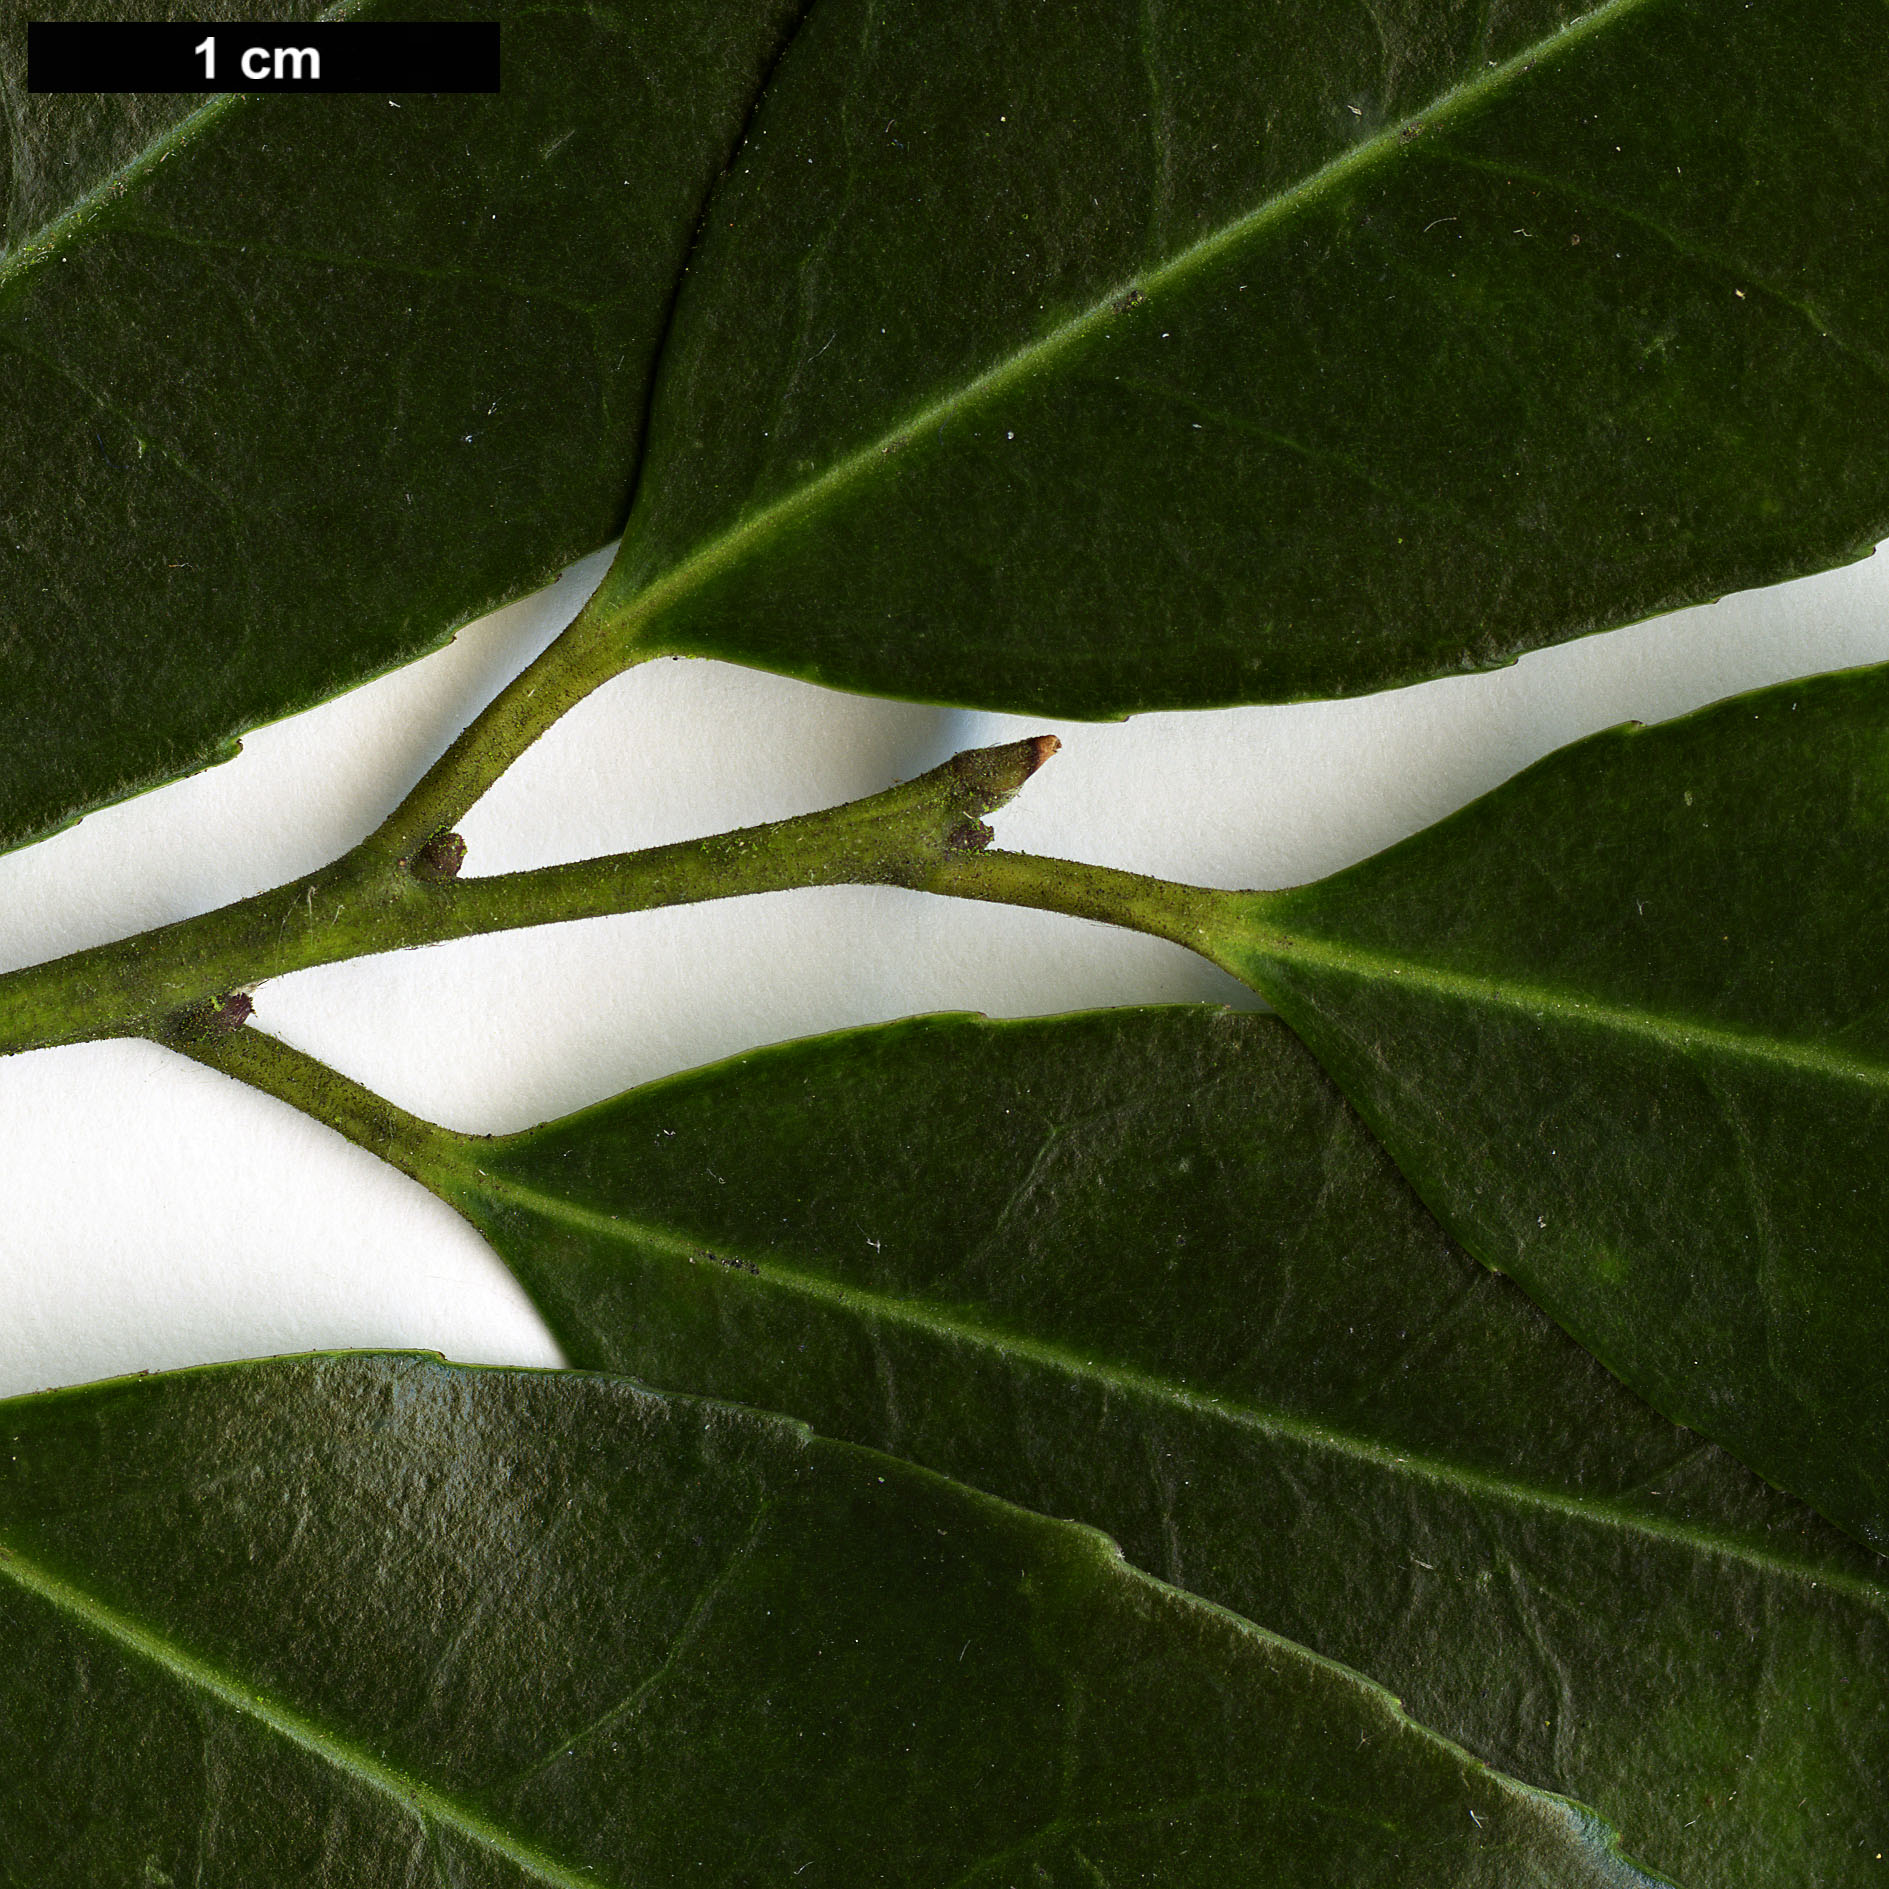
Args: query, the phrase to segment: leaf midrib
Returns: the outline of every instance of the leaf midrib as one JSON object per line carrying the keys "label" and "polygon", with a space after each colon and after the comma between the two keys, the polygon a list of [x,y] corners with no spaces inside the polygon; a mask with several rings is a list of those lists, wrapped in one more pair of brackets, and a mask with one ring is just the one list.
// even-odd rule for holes
{"label": "leaf midrib", "polygon": [[559,1889],[598,1889],[599,1878],[564,1865],[443,1792],[390,1765],[265,1692],[245,1686],[172,1640],[49,1570],[0,1533],[0,1576],[126,1651],[262,1725],[410,1813],[451,1830],[514,1864],[532,1879]]}
{"label": "leaf midrib", "polygon": [[[743,1254],[764,1281],[854,1313],[906,1325],[936,1337],[1000,1351],[1116,1392],[1155,1400],[1199,1416],[1207,1416],[1457,1491],[1650,1538],[1778,1576],[1837,1591],[1889,1613],[1889,1587],[1850,1571],[1804,1562],[1696,1527],[1593,1499],[1584,1500],[1521,1479],[1408,1451],[1276,1408],[1198,1391],[1128,1365],[1084,1357],[1065,1346],[983,1324],[934,1301],[898,1298],[832,1280],[764,1255]],[[716,1265],[738,1281],[742,1270],[727,1266],[702,1245],[666,1228],[580,1206],[518,1181],[468,1168],[444,1197],[462,1189],[613,1243],[642,1242],[676,1259]]]}
{"label": "leaf midrib", "polygon": [[1411,989],[1553,1021],[1607,1029],[1653,1042],[1682,1055],[1703,1051],[1889,1092],[1889,1063],[1823,1045],[1763,1034],[1757,1030],[1635,1008],[1567,987],[1454,969],[1416,956],[1374,951],[1314,932],[1268,932],[1239,955],[1284,965],[1303,964],[1391,988]]}
{"label": "leaf midrib", "polygon": [[[115,168],[48,222],[20,238],[11,248],[0,253],[0,310],[5,307],[22,282],[51,260],[54,253],[101,209],[215,123],[238,108],[255,102],[257,94],[221,93],[169,126],[132,158]],[[338,23],[371,4],[374,0],[336,0],[307,24]]]}
{"label": "leaf midrib", "polygon": [[[1180,250],[1165,262],[1114,284],[1086,310],[1051,328],[987,369],[834,462],[826,470],[711,537],[641,588],[618,600],[607,577],[598,598],[614,614],[619,632],[632,637],[684,598],[821,504],[894,458],[908,438],[943,425],[1056,358],[1111,320],[1121,319],[1120,301],[1131,289],[1150,301],[1243,241],[1403,148],[1413,135],[1460,116],[1541,65],[1558,59],[1609,25],[1657,0],[1608,0],[1485,72],[1451,87],[1426,104]],[[667,653],[658,640],[646,646],[652,654]],[[633,515],[626,550],[636,529]]]}

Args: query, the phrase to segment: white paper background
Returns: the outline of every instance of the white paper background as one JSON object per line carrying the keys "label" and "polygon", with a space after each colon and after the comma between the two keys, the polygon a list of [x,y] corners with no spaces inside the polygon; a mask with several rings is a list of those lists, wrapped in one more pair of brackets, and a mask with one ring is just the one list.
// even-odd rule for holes
{"label": "white paper background", "polygon": [[[1116,725],[1060,724],[873,702],[708,663],[660,662],[617,679],[568,718],[464,822],[470,873],[503,870],[697,835],[871,793],[968,747],[1051,728],[1065,749],[995,824],[1000,843],[1225,886],[1297,883],[1359,858],[1441,816],[1567,740],[1625,719],[1657,720],[1770,681],[1889,658],[1889,560],[1877,560],[1535,655],[1509,670],[1337,704],[1151,716]],[[332,1346],[428,1346],[467,1360],[554,1364],[557,1350],[502,1268],[467,1227],[420,1188],[291,1110],[149,1045],[105,1044],[0,1059],[0,1395],[140,1369]],[[500,1132],[570,1110],[638,1082],[768,1041],[942,1008],[1020,1014],[1149,1001],[1253,1001],[1242,988],[1178,948],[1075,921],[869,888],[766,897],[515,933],[303,973],[260,990],[256,1021],[421,1113],[457,1127]],[[464,630],[450,650],[306,715],[254,734],[235,763],[94,817],[43,845],[0,859],[0,968],[11,968],[203,910],[306,871],[349,846],[381,818],[470,715],[568,619],[608,562],[600,555],[551,590]]]}

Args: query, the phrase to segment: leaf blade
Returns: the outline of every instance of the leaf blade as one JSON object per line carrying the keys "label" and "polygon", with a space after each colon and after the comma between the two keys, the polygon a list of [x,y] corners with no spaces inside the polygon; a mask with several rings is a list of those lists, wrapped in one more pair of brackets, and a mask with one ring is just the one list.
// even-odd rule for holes
{"label": "leaf blade", "polygon": [[[1616,4],[1508,12],[1493,43],[1458,15],[1407,7],[1360,38],[1364,13],[1336,12],[1312,42],[1281,9],[1164,8],[1157,46],[1139,8],[1096,9],[1052,31],[994,4],[944,53],[915,14],[824,9],[786,62],[710,221],[659,382],[651,472],[605,594],[652,646],[728,657],[869,691],[1079,715],[1352,692],[1510,660],[1526,648],[1863,555],[1889,513],[1883,467],[1864,433],[1828,430],[1840,399],[1882,401],[1884,310],[1845,252],[1849,175],[1821,175],[1790,132],[1818,119],[1809,95],[1739,117],[1742,151],[1710,89],[1738,68],[1738,113],[1781,73],[1889,56],[1874,13]],[[1548,245],[1529,229],[1543,168],[1586,220]],[[1870,175],[1883,125],[1832,133]],[[1803,400],[1803,424],[1760,448],[1779,412]],[[1162,112],[1166,145],[1142,162],[1147,120]],[[1656,130],[1642,101],[1668,101]]]}
{"label": "leaf blade", "polygon": [[[1688,1884],[1790,1882],[1846,1862],[1872,1824],[1889,1756],[1880,1739],[1882,1564],[1631,1398],[1521,1299],[1449,1245],[1309,1058],[1274,1019],[1147,1011],[1013,1024],[936,1017],[787,1046],[667,1080],[523,1135],[467,1143],[463,1167],[430,1178],[507,1259],[572,1359],[778,1409],[1033,1507],[1103,1526],[1140,1565],[1377,1678],[1422,1719],[1521,1776],[1602,1808],[1637,1858]],[[1747,1760],[1752,1715],[1797,1740],[1790,1765]],[[1808,1828],[1797,1803],[1812,1776],[1830,1817]],[[1763,1618],[1789,1654],[1722,1628]],[[1796,1673],[1821,1703],[1813,1720],[1780,1672]]]}
{"label": "leaf blade", "polygon": [[[608,1380],[358,1356],[273,1361],[18,1400],[0,1408],[8,1443],[0,1596],[13,1652],[0,1703],[16,1734],[6,1780],[8,1865],[19,1878],[367,1881],[624,1882],[823,1869],[834,1880],[974,1881],[999,1859],[1031,1857],[1057,1882],[1133,1861],[1176,1884],[1240,1879],[1295,1817],[1331,1842],[1267,1858],[1293,1881],[1337,1883],[1387,1842],[1356,1791],[1314,1804],[1348,1754],[1297,1738],[1293,1686],[1392,1743],[1377,1777],[1415,1786],[1380,1806],[1409,1856],[1430,1858],[1444,1881],[1494,1885],[1513,1863],[1568,1885],[1638,1882],[1566,1808],[1492,1778],[1399,1718],[1383,1694],[1128,1571],[1100,1541],[768,1417],[672,1401]],[[75,1644],[86,1647],[93,1692],[119,1709],[93,1762],[73,1750],[68,1678]],[[1240,1772],[1260,1730],[1311,1764],[1281,1816]],[[154,1668],[182,1694],[183,1736],[134,1696]],[[1192,1756],[1175,1711],[1184,1699],[1221,1720]],[[1094,1717],[1053,1731],[1086,1690]],[[978,1637],[979,1664],[958,1657],[966,1627]],[[1479,1840],[1464,1803],[1490,1822]]]}
{"label": "leaf blade", "polygon": [[243,97],[194,112],[0,264],[0,336],[12,397],[0,411],[0,451],[23,481],[0,547],[0,600],[16,729],[0,774],[0,844],[21,844],[98,806],[228,756],[242,730],[301,708],[438,646],[462,623],[543,583],[620,530],[640,452],[647,380],[705,192],[733,143],[794,10],[787,0],[743,0],[705,28],[690,10],[493,8],[506,27],[506,91],[497,97]]}
{"label": "leaf blade", "polygon": [[1871,1162],[1883,1123],[1880,1000],[1868,949],[1879,888],[1877,720],[1889,685],[1876,669],[1759,690],[1656,728],[1613,730],[1562,750],[1448,821],[1315,887],[1255,899],[1231,950],[1356,1099],[1414,1182],[1477,1254],[1514,1277],[1630,1382],[1870,1543],[1883,1540],[1880,1236],[1883,1209]]}

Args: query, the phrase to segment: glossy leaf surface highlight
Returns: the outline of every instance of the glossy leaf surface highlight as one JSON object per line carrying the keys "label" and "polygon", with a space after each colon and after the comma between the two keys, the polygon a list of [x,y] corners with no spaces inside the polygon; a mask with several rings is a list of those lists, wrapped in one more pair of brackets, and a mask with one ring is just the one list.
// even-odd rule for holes
{"label": "glossy leaf surface highlight", "polygon": [[897,1453],[1031,1507],[1104,1527],[1137,1563],[1379,1679],[1420,1719],[1516,1774],[1599,1807],[1633,1855],[1696,1889],[1849,1884],[1889,1831],[1889,1650],[1886,1565],[1627,1393],[1520,1295],[1450,1244],[1304,1049],[1275,1018],[1165,1009],[1013,1023],[937,1017],[764,1051],[650,1086],[520,1136],[448,1144],[433,1178],[505,1255],[574,1361],[790,1412],[829,1432]]}
{"label": "glossy leaf surface highlight", "polygon": [[[649,374],[706,191],[734,145],[793,10],[792,0],[639,6],[611,0],[586,8],[484,7],[504,25],[504,92],[494,96],[268,95],[210,102],[185,115],[71,110],[10,118],[9,247],[0,257],[0,460],[11,469],[0,541],[0,672],[10,719],[0,762],[0,845],[32,838],[99,804],[226,757],[235,736],[439,645],[456,625],[540,584],[620,530],[639,453]],[[410,18],[467,13],[440,3],[375,9]],[[86,183],[82,196],[45,181],[49,167]]]}
{"label": "glossy leaf surface highlight", "polygon": [[1404,1718],[1376,1687],[1128,1569],[1105,1541],[776,1419],[576,1375],[472,1370],[422,1359],[350,1356],[223,1367],[0,1404],[1,1872],[20,1889],[135,1883],[367,1885],[865,1885],[1150,1884],[1579,1886],[1643,1884],[1572,1808],[1494,1777]]}
{"label": "glossy leaf surface highlight", "polygon": [[1889,899],[1889,670],[1872,669],[1784,684],[1651,728],[1630,724],[1567,747],[1437,826],[1313,887],[1235,900],[1217,955],[1272,1000],[1357,1105],[1426,1201],[1472,1253],[1520,1282],[1565,1328],[1664,1412],[1702,1431],[1872,1545],[1889,1545],[1889,1021],[1880,939]]}
{"label": "glossy leaf surface highlight", "polygon": [[1875,0],[1533,0],[1482,8],[1441,0],[1174,0],[990,1],[945,9],[914,0],[822,0],[789,50],[707,222],[659,376],[649,469],[606,595],[648,645],[743,660],[871,692],[1074,714],[1350,693],[1508,661],[1526,649],[1860,556],[1889,525],[1889,229],[1867,210],[1889,187],[1889,17]]}

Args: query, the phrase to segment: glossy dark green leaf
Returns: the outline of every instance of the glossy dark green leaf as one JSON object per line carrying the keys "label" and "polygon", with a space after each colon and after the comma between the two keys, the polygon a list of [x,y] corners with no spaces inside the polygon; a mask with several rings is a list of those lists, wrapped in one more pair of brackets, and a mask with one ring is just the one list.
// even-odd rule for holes
{"label": "glossy dark green leaf", "polygon": [[[504,90],[499,96],[273,96],[145,107],[8,103],[7,248],[0,259],[0,463],[8,468],[0,540],[0,681],[9,717],[0,762],[0,844],[18,843],[99,804],[227,756],[234,736],[438,645],[457,624],[540,583],[621,528],[639,450],[649,375],[706,191],[733,148],[793,10],[792,1],[467,7],[431,0],[366,9],[405,18],[495,16],[503,23]],[[8,51],[15,85],[23,10],[8,9]]]}
{"label": "glossy dark green leaf", "polygon": [[1139,1564],[1379,1679],[1419,1717],[1507,1770],[1601,1808],[1632,1854],[1697,1889],[1844,1883],[1889,1834],[1889,1567],[1624,1391],[1521,1296],[1452,1246],[1304,1050],[1275,1018],[1165,1009],[1015,1023],[937,1017],[769,1050],[635,1091],[571,1119],[493,1142],[448,1142],[432,1177],[508,1258],[573,1360],[782,1410],[1045,1511],[1104,1527]]}
{"label": "glossy dark green leaf", "polygon": [[608,594],[654,646],[727,656],[859,689],[1083,715],[1352,692],[1503,662],[1532,647],[1860,556],[1889,525],[1889,223],[1872,211],[1889,187],[1889,17],[1877,0],[1520,0],[1494,7],[1435,0],[975,0],[822,0],[790,49],[706,226],[660,374],[649,469]]}
{"label": "glossy dark green leaf", "polygon": [[0,1876],[14,1889],[160,1884],[369,1886],[944,1885],[1330,1885],[1625,1885],[1644,1882],[1572,1808],[1492,1775],[1405,1718],[1370,1684],[1134,1572],[1102,1540],[772,1417],[656,1396],[622,1381],[356,1355],[218,1368],[0,1404]]}
{"label": "glossy dark green leaf", "polygon": [[1889,1546],[1889,1011],[1881,938],[1889,899],[1889,670],[1872,669],[1769,688],[1652,729],[1631,725],[1570,745],[1438,826],[1316,886],[1250,898],[1223,933],[1219,954],[1275,1003],[1353,1099],[1426,1200],[1478,1258],[1513,1276],[1567,1329],[1667,1414],[1708,1434],[1870,1544]]}

